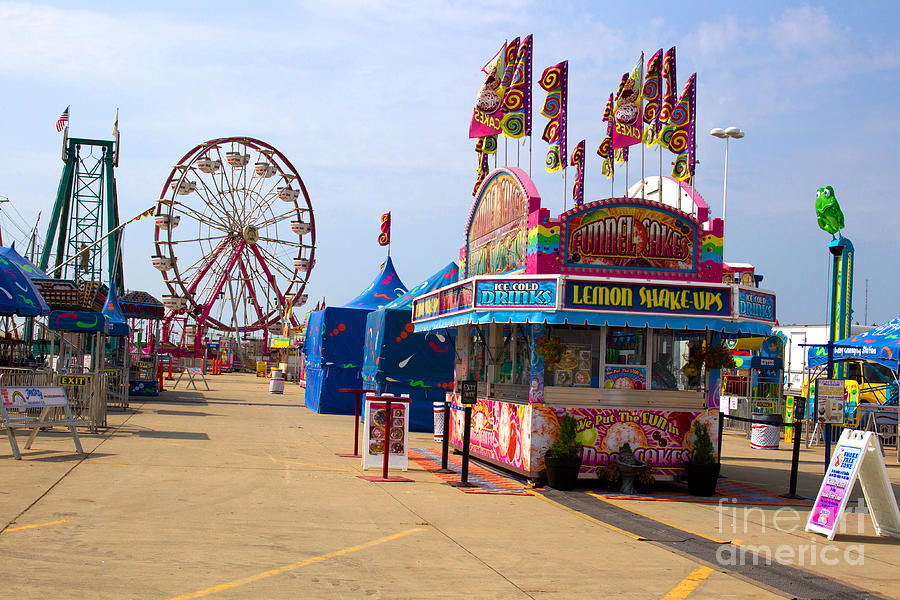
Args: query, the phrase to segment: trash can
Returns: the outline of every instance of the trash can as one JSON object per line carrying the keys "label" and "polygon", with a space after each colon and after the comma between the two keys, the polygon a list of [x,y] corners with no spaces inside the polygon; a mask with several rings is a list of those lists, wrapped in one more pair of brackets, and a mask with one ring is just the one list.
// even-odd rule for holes
{"label": "trash can", "polygon": [[283,372],[279,369],[272,369],[271,374],[269,392],[271,394],[283,394],[284,388],[284,377]]}
{"label": "trash can", "polygon": [[434,435],[435,442],[443,442],[444,422],[444,402],[433,402]]}
{"label": "trash can", "polygon": [[780,441],[780,427],[783,422],[781,415],[777,414],[754,412],[751,417],[755,421],[763,421],[766,423],[752,423],[750,442],[750,447],[756,449],[778,449]]}

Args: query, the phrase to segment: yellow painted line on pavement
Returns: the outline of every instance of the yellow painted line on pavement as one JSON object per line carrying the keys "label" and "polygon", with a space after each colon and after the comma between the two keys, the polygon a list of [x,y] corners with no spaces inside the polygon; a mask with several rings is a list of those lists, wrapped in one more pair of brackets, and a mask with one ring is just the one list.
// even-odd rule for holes
{"label": "yellow painted line on pavement", "polygon": [[664,596],[661,600],[682,600],[686,598],[713,572],[712,568],[705,566],[701,566],[694,570],[684,579]]}
{"label": "yellow painted line on pavement", "polygon": [[204,596],[214,593],[231,589],[269,577],[281,574],[306,566],[344,555],[363,550],[380,544],[399,539],[424,530],[426,528],[416,528],[367,542],[359,545],[346,548],[294,563],[247,577],[214,586],[194,592],[173,597],[168,600],[187,600]]}
{"label": "yellow painted line on pavement", "polygon": [[6,529],[3,533],[7,533],[24,530],[43,527],[48,526],[71,522],[71,520],[66,519],[64,520],[60,520],[49,522],[37,524],[28,525]]}
{"label": "yellow painted line on pavement", "polygon": [[586,492],[591,496],[609,504],[668,526],[693,535],[721,544],[726,544],[730,542],[726,540],[720,540],[709,536],[683,527],[683,526],[670,523],[659,518],[623,505],[623,504],[604,497],[592,492]]}
{"label": "yellow painted line on pavement", "polygon": [[573,509],[544,496],[541,494],[532,490],[526,490],[532,495],[545,501],[555,506],[563,509],[584,519],[630,538],[637,541],[645,541],[643,538],[632,533],[609,524]]}

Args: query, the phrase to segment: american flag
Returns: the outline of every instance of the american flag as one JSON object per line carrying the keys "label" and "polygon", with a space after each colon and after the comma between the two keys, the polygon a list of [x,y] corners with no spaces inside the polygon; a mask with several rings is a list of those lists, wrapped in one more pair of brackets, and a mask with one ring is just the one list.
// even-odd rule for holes
{"label": "american flag", "polygon": [[62,132],[66,125],[69,119],[69,107],[67,107],[60,116],[57,121],[56,126],[57,132]]}

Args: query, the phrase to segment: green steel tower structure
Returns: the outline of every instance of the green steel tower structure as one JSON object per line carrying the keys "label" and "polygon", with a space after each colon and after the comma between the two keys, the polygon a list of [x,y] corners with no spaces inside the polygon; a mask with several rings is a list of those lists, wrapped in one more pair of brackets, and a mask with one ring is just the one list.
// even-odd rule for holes
{"label": "green steel tower structure", "polygon": [[122,293],[124,287],[121,251],[118,245],[122,230],[116,231],[119,221],[114,170],[118,163],[119,139],[117,134],[114,140],[69,138],[67,127],[63,142],[62,158],[64,165],[52,214],[48,226],[39,266],[57,278],[68,279],[78,283],[85,281],[115,282],[117,292]]}

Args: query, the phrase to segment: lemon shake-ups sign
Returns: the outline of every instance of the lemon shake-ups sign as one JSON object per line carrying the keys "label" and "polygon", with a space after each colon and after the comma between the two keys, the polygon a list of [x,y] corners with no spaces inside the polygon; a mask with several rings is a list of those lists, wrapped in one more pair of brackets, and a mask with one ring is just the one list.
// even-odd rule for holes
{"label": "lemon shake-ups sign", "polygon": [[726,287],[650,284],[612,283],[570,279],[566,282],[565,295],[565,308],[572,309],[604,310],[652,313],[698,315],[728,317],[731,313],[730,290]]}

